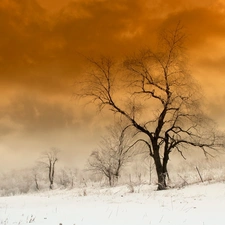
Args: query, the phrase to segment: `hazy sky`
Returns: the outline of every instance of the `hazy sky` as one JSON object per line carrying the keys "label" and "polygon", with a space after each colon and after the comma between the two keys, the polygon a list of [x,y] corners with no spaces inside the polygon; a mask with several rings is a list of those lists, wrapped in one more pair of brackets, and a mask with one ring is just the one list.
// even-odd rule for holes
{"label": "hazy sky", "polygon": [[206,0],[202,1],[186,0],[73,0],[0,0],[0,86],[1,90],[0,107],[0,168],[32,165],[41,152],[53,147],[61,148],[62,161],[75,165],[80,164],[96,146],[99,140],[100,132],[104,127],[104,115],[99,115],[89,106],[83,109],[72,97],[74,90],[74,83],[81,75],[85,68],[84,60],[78,53],[92,56],[103,54],[118,56],[125,55],[155,42],[156,34],[162,27],[167,27],[181,21],[187,32],[187,49],[191,71],[194,77],[199,81],[206,96],[209,113],[213,116],[221,128],[225,128],[225,5],[225,0]]}

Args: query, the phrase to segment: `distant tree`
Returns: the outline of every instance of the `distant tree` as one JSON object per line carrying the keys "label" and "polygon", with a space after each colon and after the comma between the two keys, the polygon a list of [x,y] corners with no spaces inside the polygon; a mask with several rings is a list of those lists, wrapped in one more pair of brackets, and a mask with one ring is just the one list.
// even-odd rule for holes
{"label": "distant tree", "polygon": [[60,185],[64,186],[66,189],[68,187],[70,182],[68,174],[65,168],[64,168],[60,170],[59,175],[59,181]]}
{"label": "distant tree", "polygon": [[102,139],[98,150],[92,152],[90,156],[88,161],[90,169],[97,173],[101,174],[108,178],[109,184],[110,186],[114,185],[115,181],[117,182],[119,178],[121,170],[132,158],[139,151],[134,151],[134,142],[132,145],[130,135],[127,134],[128,129],[130,126],[124,126],[118,123],[113,127],[108,128],[108,133]]}
{"label": "distant tree", "polygon": [[74,186],[74,184],[78,177],[78,170],[77,168],[73,168],[65,167],[61,169],[58,178],[59,176],[59,181],[61,185],[67,188],[68,187],[73,188]]}
{"label": "distant tree", "polygon": [[[184,45],[185,35],[182,27],[179,22],[174,29],[164,30],[159,36],[159,44],[157,50],[148,48],[128,58],[122,63],[117,63],[108,57],[103,57],[99,60],[88,59],[92,66],[89,76],[85,81],[81,91],[80,96],[84,98],[88,98],[93,102],[97,104],[100,110],[107,108],[117,115],[124,118],[143,136],[142,140],[148,148],[150,156],[153,158],[158,178],[158,190],[165,189],[167,185],[166,180],[168,162],[170,153],[176,149],[184,158],[183,150],[188,148],[191,150],[195,148],[201,149],[206,155],[210,154],[209,149],[217,149],[220,145],[220,140],[215,128],[213,121],[206,116],[201,108],[202,101],[198,86],[186,68],[187,60],[184,53]],[[105,165],[100,169],[103,169],[107,176],[112,176],[106,165],[112,165],[108,163],[102,163],[102,157],[105,150],[98,152],[93,152],[91,157],[95,159],[93,166]]]}
{"label": "distant tree", "polygon": [[51,148],[49,151],[42,153],[42,154],[39,161],[39,165],[47,169],[48,171],[48,177],[50,185],[49,188],[52,189],[53,189],[55,174],[55,167],[58,160],[58,153],[60,152],[59,149],[55,148]]}
{"label": "distant tree", "polygon": [[68,177],[70,182],[71,188],[73,188],[75,183],[76,180],[77,182],[78,178],[78,174],[79,172],[77,168],[68,168],[67,173],[68,173]]}
{"label": "distant tree", "polygon": [[33,182],[34,180],[36,190],[39,191],[40,190],[39,183],[39,172],[40,174],[38,165],[36,165],[32,168],[32,172]]}

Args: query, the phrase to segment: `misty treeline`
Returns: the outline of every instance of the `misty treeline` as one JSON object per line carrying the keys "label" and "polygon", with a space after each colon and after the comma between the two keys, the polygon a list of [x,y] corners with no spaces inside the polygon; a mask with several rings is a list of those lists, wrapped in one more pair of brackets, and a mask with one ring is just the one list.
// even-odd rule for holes
{"label": "misty treeline", "polygon": [[[90,157],[87,161],[87,165],[82,169],[78,169],[75,165],[71,167],[66,166],[66,162],[62,162],[61,157],[64,151],[55,147],[41,153],[39,157],[32,163],[34,164],[31,168],[27,168],[0,173],[0,196],[16,195],[17,194],[43,191],[55,189],[67,189],[80,188],[82,189],[95,186],[113,186],[117,184],[139,183],[147,181],[148,182],[152,182],[148,175],[149,169],[149,162],[145,160],[145,157],[134,157],[139,155],[134,151],[133,146],[128,143],[130,139],[126,140],[126,134],[124,133],[127,127],[122,128],[121,124],[116,124],[113,129],[107,127],[106,130],[107,135],[103,137],[100,143],[101,148],[96,149],[90,156]],[[101,169],[95,167],[95,160],[94,154],[98,154],[102,161],[99,165]],[[106,174],[103,168],[107,168],[110,175]],[[117,131],[119,131],[119,135],[118,137]],[[147,176],[147,180],[143,178]],[[115,178],[117,182],[114,184]],[[143,159],[145,162],[143,165]],[[110,151],[111,155],[108,154]]]}
{"label": "misty treeline", "polygon": [[14,170],[0,174],[0,178],[2,182],[0,184],[0,195],[11,195],[30,192],[43,190],[57,188],[57,187],[72,188],[77,184],[79,179],[81,179],[81,174],[79,170],[75,167],[68,167],[64,166],[59,169],[57,164],[60,157],[59,155],[61,151],[57,148],[51,148],[51,149],[42,153],[41,154],[35,162],[34,160],[34,165],[30,168],[26,168],[18,170]]}
{"label": "misty treeline", "polygon": [[[191,184],[199,183],[203,181],[206,182],[225,181],[225,171],[224,162],[219,160],[218,158],[210,158],[208,159],[201,157],[197,160],[181,160],[176,159],[176,163],[173,164],[169,164],[170,177],[169,186],[179,188]],[[58,163],[55,168],[55,173],[54,184],[51,188],[54,190],[58,189],[63,190],[71,190],[76,189],[78,194],[82,196],[88,195],[93,192],[92,189],[99,190],[102,188],[110,187],[108,177],[98,171],[91,169],[88,162],[85,169],[79,169],[75,167],[71,167],[65,166],[67,162],[62,162],[60,157],[64,150],[61,150],[58,155]],[[18,170],[14,170],[0,173],[0,196],[5,196],[46,191],[50,191],[49,172],[48,168],[40,166],[41,165],[34,161],[34,166],[30,168],[26,168]],[[141,154],[137,154],[124,165],[120,171],[119,178],[117,181],[112,184],[113,187],[123,185],[127,185],[127,191],[130,192],[138,191],[140,186],[145,185],[157,185],[157,177],[155,172],[155,166],[152,158],[145,151]],[[43,157],[41,156],[37,161]],[[199,172],[201,176],[200,179]]]}
{"label": "misty treeline", "polygon": [[86,188],[96,186],[113,186],[121,184],[146,183],[144,182],[151,183],[151,170],[149,170],[149,162],[152,166],[152,162],[146,160],[145,153],[142,148],[141,154],[136,148],[142,145],[131,144],[131,140],[124,132],[130,127],[120,123],[116,123],[111,126],[106,128],[106,135],[103,136],[98,148],[93,151],[87,161],[87,165],[82,169],[78,169],[75,164],[73,167],[65,166],[66,162],[61,162],[61,155],[64,151],[55,147],[41,153],[39,157],[34,162],[32,167],[0,173],[0,196],[14,195],[23,193],[36,192],[57,189],[61,189]]}
{"label": "misty treeline", "polygon": [[[86,78],[82,82],[78,95],[81,98],[95,104],[102,113],[112,111],[112,118],[121,118],[127,125],[127,131],[134,142],[138,144],[143,143],[148,150],[149,155],[153,160],[157,177],[158,190],[162,190],[167,188],[167,181],[169,177],[168,168],[171,152],[178,152],[185,159],[185,150],[193,151],[198,150],[202,151],[207,157],[224,149],[224,134],[219,132],[214,121],[207,114],[203,104],[203,96],[197,83],[189,71],[185,49],[185,32],[180,22],[175,27],[162,30],[158,36],[158,44],[152,48],[148,47],[126,57],[122,60],[117,60],[105,56],[98,58],[94,58],[87,57],[89,71]],[[98,151],[93,152],[89,163],[91,167],[97,171],[100,171],[108,177],[110,185],[116,179],[118,179],[117,170],[120,163],[118,154],[114,155],[115,151],[120,152],[120,143],[116,144],[111,152],[111,143],[106,142]],[[125,146],[124,152],[135,154],[140,151],[140,147],[135,149]],[[119,139],[122,138],[118,132]]]}
{"label": "misty treeline", "polygon": [[[135,155],[131,157],[131,152],[129,155],[120,157],[121,162],[121,166],[116,173],[117,183],[111,182],[110,184],[108,178],[102,171],[91,168],[89,163],[92,161],[93,153],[91,155],[84,169],[78,169],[76,166],[72,167],[65,166],[66,162],[61,162],[61,155],[63,151],[56,148],[51,148],[51,149],[40,154],[40,155],[36,161],[34,161],[34,166],[30,168],[26,168],[18,170],[13,170],[0,173],[0,196],[4,196],[43,191],[59,189],[71,189],[78,188],[83,189],[96,186],[100,187],[120,185],[125,184],[131,184],[151,183],[153,179],[149,175],[149,165],[153,163],[138,155],[137,154],[135,160],[130,159],[135,157]],[[105,154],[106,158],[105,160],[109,158],[109,156]],[[112,174],[112,180],[115,178]]]}

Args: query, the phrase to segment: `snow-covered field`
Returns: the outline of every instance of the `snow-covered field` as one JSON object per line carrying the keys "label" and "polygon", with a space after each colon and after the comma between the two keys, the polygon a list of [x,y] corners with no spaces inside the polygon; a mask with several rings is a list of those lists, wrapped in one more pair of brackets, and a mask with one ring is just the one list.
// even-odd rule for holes
{"label": "snow-covered field", "polygon": [[45,225],[77,225],[157,225],[157,224],[164,225],[179,225],[183,224],[187,225],[225,225],[225,183],[215,183],[213,184],[198,184],[185,187],[181,189],[174,189],[163,191],[155,191],[155,187],[146,185],[135,187],[134,193],[130,193],[130,189],[126,186],[121,186],[113,188],[105,188],[62,190],[57,190],[40,193],[6,197],[0,197],[0,224],[9,225],[15,224],[20,225],[24,224]]}

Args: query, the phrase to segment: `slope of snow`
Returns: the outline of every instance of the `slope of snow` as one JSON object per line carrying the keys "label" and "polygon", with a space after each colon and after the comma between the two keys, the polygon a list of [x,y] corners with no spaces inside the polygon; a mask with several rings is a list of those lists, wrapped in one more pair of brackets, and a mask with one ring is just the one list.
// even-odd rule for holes
{"label": "slope of snow", "polygon": [[[214,184],[202,184],[190,186],[180,189],[174,189],[163,191],[154,191],[154,187],[146,185],[135,187],[135,193],[129,193],[129,189],[125,186],[112,188],[83,190],[79,189],[69,190],[57,190],[50,192],[40,193],[27,195],[4,197],[0,197],[0,224],[7,225],[15,224],[20,225],[24,224],[45,225],[57,224],[68,225],[149,225],[169,225],[167,224],[176,225],[220,225],[225,224],[225,216],[224,212],[225,206],[225,183],[216,183]],[[86,192],[87,196],[81,196]]]}

